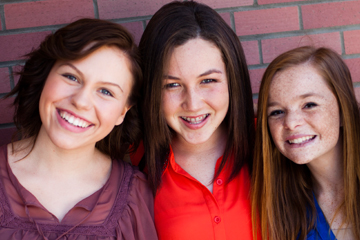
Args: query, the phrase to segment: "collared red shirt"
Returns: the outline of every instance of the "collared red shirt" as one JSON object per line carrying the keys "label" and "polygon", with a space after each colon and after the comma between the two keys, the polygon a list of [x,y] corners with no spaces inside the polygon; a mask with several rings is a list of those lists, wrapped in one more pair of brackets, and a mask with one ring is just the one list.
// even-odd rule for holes
{"label": "collared red shirt", "polygon": [[[155,223],[157,230],[159,239],[168,240],[189,240],[193,239],[220,240],[243,240],[252,239],[252,232],[250,200],[250,177],[246,166],[243,167],[240,172],[231,182],[225,183],[231,173],[231,169],[225,167],[220,174],[218,178],[214,180],[212,194],[208,189],[179,166],[175,161],[173,153],[170,149],[167,167],[164,170],[162,177],[162,182],[155,198]],[[219,167],[222,157],[217,160],[216,167],[216,172]]]}

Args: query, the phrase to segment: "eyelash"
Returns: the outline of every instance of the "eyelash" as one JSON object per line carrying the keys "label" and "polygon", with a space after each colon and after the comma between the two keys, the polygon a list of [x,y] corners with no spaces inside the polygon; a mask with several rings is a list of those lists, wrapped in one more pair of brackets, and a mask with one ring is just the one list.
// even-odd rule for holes
{"label": "eyelash", "polygon": [[[113,97],[113,94],[109,91],[106,89],[100,89],[100,91],[99,92],[107,96],[109,96]],[[103,92],[107,91],[106,92],[106,93]]]}
{"label": "eyelash", "polygon": [[271,112],[269,116],[276,116],[283,113],[283,111],[281,110],[275,110]]}
{"label": "eyelash", "polygon": [[65,74],[61,75],[63,76],[71,81],[74,81],[79,82],[77,78],[74,76],[70,74]]}
{"label": "eyelash", "polygon": [[180,86],[180,84],[178,83],[171,83],[167,84],[163,87],[167,89],[170,88],[174,88]]}
{"label": "eyelash", "polygon": [[208,84],[206,83],[216,82],[216,80],[214,79],[205,79],[200,82],[203,83]]}
{"label": "eyelash", "polygon": [[308,102],[310,103],[306,103],[304,107],[305,108],[312,108],[317,106],[317,104],[312,102]]}

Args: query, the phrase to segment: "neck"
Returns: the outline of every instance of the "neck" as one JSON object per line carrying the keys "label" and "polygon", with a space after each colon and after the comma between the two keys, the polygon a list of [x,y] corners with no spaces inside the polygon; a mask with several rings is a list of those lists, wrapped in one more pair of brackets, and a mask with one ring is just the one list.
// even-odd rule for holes
{"label": "neck", "polygon": [[60,148],[54,144],[52,142],[46,135],[46,132],[42,129],[41,129],[37,138],[34,145],[33,149],[30,153],[28,157],[33,162],[34,166],[37,166],[40,171],[42,170],[57,173],[55,174],[66,176],[79,174],[79,172],[83,172],[95,163],[104,156],[95,147],[95,145],[82,147],[83,148],[69,149],[64,149]]}
{"label": "neck", "polygon": [[215,133],[205,142],[197,144],[192,144],[187,142],[180,136],[174,136],[171,143],[173,151],[175,156],[179,155],[188,158],[195,157],[201,155],[207,157],[214,154],[216,159],[223,155],[225,148],[227,140],[225,127],[220,126],[221,130]]}

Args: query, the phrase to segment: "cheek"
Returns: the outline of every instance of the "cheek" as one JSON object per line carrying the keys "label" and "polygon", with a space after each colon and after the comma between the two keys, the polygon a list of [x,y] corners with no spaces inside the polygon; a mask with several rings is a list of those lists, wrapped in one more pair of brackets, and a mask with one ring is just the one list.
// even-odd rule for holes
{"label": "cheek", "polygon": [[275,121],[270,121],[268,122],[270,134],[276,146],[279,148],[280,145],[283,141],[281,135],[281,124],[279,122]]}
{"label": "cheek", "polygon": [[164,93],[162,97],[162,103],[161,107],[164,115],[167,116],[172,115],[180,104],[180,100],[178,94],[170,93]]}

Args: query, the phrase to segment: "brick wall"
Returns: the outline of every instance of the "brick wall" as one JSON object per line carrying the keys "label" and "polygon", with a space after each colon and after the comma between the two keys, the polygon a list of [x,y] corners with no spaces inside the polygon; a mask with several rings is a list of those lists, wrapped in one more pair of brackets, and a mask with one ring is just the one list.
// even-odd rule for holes
{"label": "brick wall", "polygon": [[[342,55],[352,72],[354,84],[358,99],[360,100],[360,1],[355,0],[198,0],[217,10],[220,14],[238,35],[244,47],[250,71],[253,93],[256,101],[262,74],[269,63],[279,54],[294,47],[305,45],[325,46],[333,49]],[[12,89],[17,80],[11,73],[24,62],[22,56],[38,45],[45,36],[70,22],[83,17],[91,17],[111,20],[127,27],[134,35],[137,43],[145,27],[152,14],[164,4],[171,0],[40,0],[35,1],[27,0],[0,0],[0,98]],[[12,122],[13,109],[9,106],[11,99],[6,100],[0,100],[0,145],[9,141],[14,129]]]}

